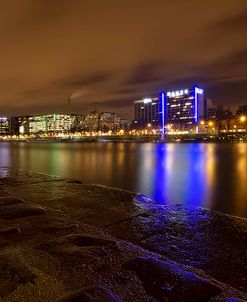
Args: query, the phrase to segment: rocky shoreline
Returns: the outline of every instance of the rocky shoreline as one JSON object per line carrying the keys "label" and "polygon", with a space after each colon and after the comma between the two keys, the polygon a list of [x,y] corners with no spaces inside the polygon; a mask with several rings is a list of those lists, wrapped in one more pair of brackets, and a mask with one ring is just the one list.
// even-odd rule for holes
{"label": "rocky shoreline", "polygon": [[158,205],[143,196],[128,192],[96,185],[83,184],[79,181],[36,173],[29,171],[0,168],[0,301],[7,302],[45,301],[50,302],[95,301],[123,301],[130,302],[141,301],[194,302],[219,301],[234,302],[247,301],[247,220],[203,209],[179,206],[166,206]]}

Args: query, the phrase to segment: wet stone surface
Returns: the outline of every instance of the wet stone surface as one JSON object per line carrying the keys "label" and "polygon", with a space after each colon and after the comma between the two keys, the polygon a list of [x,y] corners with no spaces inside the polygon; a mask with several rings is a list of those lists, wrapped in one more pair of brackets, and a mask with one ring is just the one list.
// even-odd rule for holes
{"label": "wet stone surface", "polygon": [[67,295],[56,301],[59,302],[80,302],[78,301],[87,302],[122,302],[122,300],[111,292],[110,290],[101,286],[89,286],[82,288]]}
{"label": "wet stone surface", "polygon": [[135,271],[142,282],[146,291],[156,298],[160,301],[165,301],[176,302],[180,301],[187,302],[207,302],[211,298],[221,293],[222,289],[215,284],[211,283],[207,280],[197,276],[196,274],[186,271],[174,264],[149,257],[139,257],[134,259],[128,264],[128,268]]}
{"label": "wet stone surface", "polygon": [[37,205],[31,204],[13,204],[15,205],[3,206],[0,209],[0,218],[5,219],[9,219],[9,220],[13,219],[26,217],[31,216],[42,215],[46,213],[46,212],[45,208],[42,207]]}
{"label": "wet stone surface", "polygon": [[[205,270],[210,275],[217,279],[243,290],[247,287],[247,220],[203,209],[180,206],[163,206],[150,203],[146,203],[147,211],[145,216],[139,216],[127,221],[107,227],[107,231],[122,238],[140,245],[145,248],[163,255],[175,261]],[[225,273],[226,263],[228,274]]]}
{"label": "wet stone surface", "polygon": [[208,210],[178,206],[166,207],[157,205],[143,195],[136,198],[134,193],[95,185],[83,184],[77,181],[35,173],[28,171],[0,168],[0,302],[98,301],[149,302],[187,302],[194,301],[226,302],[247,301],[246,284],[246,236],[247,224],[246,220],[217,213]]}
{"label": "wet stone surface", "polygon": [[0,206],[12,205],[13,204],[22,203],[24,200],[20,198],[12,197],[0,197]]}
{"label": "wet stone surface", "polygon": [[83,234],[70,234],[68,235],[54,239],[44,243],[38,245],[37,248],[45,251],[53,255],[69,257],[73,257],[74,256],[78,257],[81,262],[88,263],[94,260],[108,255],[110,249],[116,249],[117,245],[116,241],[101,237]]}
{"label": "wet stone surface", "polygon": [[225,301],[228,302],[246,302],[246,300],[239,299],[237,298],[232,297],[230,298],[229,298]]}
{"label": "wet stone surface", "polygon": [[6,236],[19,234],[21,233],[21,229],[18,227],[9,227],[1,229],[0,230],[0,236]]}
{"label": "wet stone surface", "polygon": [[21,263],[19,259],[16,259],[7,255],[0,255],[0,297],[3,297],[15,290],[20,284],[24,284],[29,282],[34,284],[35,280],[35,275],[31,272],[30,271],[27,266],[22,263]]}

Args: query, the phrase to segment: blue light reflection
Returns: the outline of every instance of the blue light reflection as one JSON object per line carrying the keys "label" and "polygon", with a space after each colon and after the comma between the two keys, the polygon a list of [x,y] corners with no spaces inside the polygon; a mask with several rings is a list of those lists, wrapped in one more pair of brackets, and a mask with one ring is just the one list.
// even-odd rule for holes
{"label": "blue light reflection", "polygon": [[154,200],[163,204],[175,204],[180,203],[189,205],[204,206],[207,183],[207,166],[206,168],[207,145],[192,144],[188,145],[183,145],[178,149],[175,144],[157,144],[155,152],[155,168],[151,195]]}

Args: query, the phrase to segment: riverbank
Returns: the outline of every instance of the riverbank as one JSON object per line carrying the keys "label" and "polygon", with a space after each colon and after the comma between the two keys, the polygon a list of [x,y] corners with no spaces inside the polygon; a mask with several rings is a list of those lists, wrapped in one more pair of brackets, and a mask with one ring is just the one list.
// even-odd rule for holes
{"label": "riverbank", "polygon": [[[20,170],[1,168],[0,176],[0,300],[4,302],[9,301],[79,301],[75,296],[81,296],[81,301],[95,301],[86,297],[100,297],[105,301],[201,301],[238,301],[229,299],[236,296],[246,300],[247,276],[246,246],[247,242],[247,220],[203,209],[180,206],[164,206],[156,204],[144,197],[131,192],[95,185],[84,184],[79,181]],[[67,293],[70,297],[62,298]]]}
{"label": "riverbank", "polygon": [[196,134],[180,134],[175,132],[172,134],[166,134],[165,136],[157,135],[151,134],[153,135],[108,135],[100,134],[90,135],[76,134],[72,134],[54,135],[56,136],[41,134],[34,135],[12,136],[0,136],[0,141],[17,142],[76,142],[80,143],[87,142],[103,142],[101,143],[109,142],[142,143],[149,142],[182,143],[186,143],[190,142],[199,143],[222,143],[231,142],[229,143],[247,142],[247,137],[246,132],[223,132],[219,134],[200,133]]}

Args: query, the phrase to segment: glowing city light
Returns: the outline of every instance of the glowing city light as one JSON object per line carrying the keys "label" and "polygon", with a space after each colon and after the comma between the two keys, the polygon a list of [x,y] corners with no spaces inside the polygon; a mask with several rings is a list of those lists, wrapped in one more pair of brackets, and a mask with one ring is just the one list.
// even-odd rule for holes
{"label": "glowing city light", "polygon": [[197,87],[195,87],[195,92],[198,94],[203,94],[203,89],[201,89]]}
{"label": "glowing city light", "polygon": [[165,98],[166,100],[165,95],[165,94],[163,91],[161,94],[161,111],[162,123],[162,127],[161,131],[162,135],[164,135],[165,119]]}
{"label": "glowing city light", "polygon": [[239,120],[240,118],[240,122],[245,122],[246,120],[246,116],[242,115],[243,116],[240,116]]}
{"label": "glowing city light", "polygon": [[202,95],[203,93],[203,89],[201,89],[195,86],[195,97],[194,95],[195,100],[194,104],[195,108],[194,116],[196,124],[198,121],[198,94]]}
{"label": "glowing city light", "polygon": [[188,89],[184,89],[186,90],[175,91],[169,92],[171,91],[167,92],[167,96],[169,97],[173,96],[171,97],[180,96],[181,96],[185,94],[188,94]]}
{"label": "glowing city light", "polygon": [[143,103],[146,103],[144,104],[152,102],[152,99],[150,98],[145,98],[144,100],[143,98]]}

